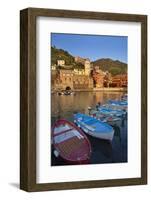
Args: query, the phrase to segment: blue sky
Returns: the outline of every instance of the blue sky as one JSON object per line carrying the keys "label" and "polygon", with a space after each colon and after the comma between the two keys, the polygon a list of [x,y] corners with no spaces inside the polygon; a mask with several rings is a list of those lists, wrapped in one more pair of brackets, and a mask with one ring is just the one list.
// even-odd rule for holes
{"label": "blue sky", "polygon": [[51,44],[52,46],[56,46],[56,48],[60,48],[66,50],[71,54],[74,56],[79,56],[84,58],[88,58],[92,61],[102,58],[110,58],[114,60],[118,60],[127,63],[127,39],[129,39],[125,36],[112,36],[94,35],[74,34],[73,34],[52,33],[51,36]]}

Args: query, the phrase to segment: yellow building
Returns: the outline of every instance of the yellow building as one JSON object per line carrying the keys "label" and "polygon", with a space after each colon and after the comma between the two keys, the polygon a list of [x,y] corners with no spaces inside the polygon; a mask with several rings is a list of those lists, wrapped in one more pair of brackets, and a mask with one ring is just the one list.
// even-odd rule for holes
{"label": "yellow building", "polygon": [[90,75],[91,67],[90,60],[88,59],[86,59],[84,64],[85,70],[85,75],[89,76]]}
{"label": "yellow building", "polygon": [[83,69],[74,69],[74,74],[77,75],[85,75],[85,70]]}
{"label": "yellow building", "polygon": [[57,65],[60,66],[65,66],[65,60],[57,60]]}
{"label": "yellow building", "polygon": [[[76,68],[72,69],[59,69],[57,72],[57,74],[55,80],[52,80],[55,89],[60,90],[65,90],[67,88],[71,88],[72,90],[81,89],[79,90],[86,89],[93,89],[93,80],[91,76],[90,78],[90,73],[91,69],[90,62],[89,60],[85,60],[84,67],[84,69],[80,69]],[[57,62],[57,63],[59,67],[61,63],[64,68],[66,67],[65,62],[61,61]]]}

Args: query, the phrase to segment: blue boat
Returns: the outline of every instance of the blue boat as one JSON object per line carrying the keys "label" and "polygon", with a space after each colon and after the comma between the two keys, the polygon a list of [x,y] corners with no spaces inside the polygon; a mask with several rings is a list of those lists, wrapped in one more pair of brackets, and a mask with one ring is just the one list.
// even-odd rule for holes
{"label": "blue boat", "polygon": [[116,105],[127,106],[128,105],[127,101],[119,100],[109,100],[108,103]]}
{"label": "blue boat", "polygon": [[108,115],[112,116],[121,117],[125,117],[123,116],[127,113],[125,111],[121,110],[114,110],[114,109],[101,106],[101,107],[98,108],[98,111],[103,114],[106,115],[110,116]]}
{"label": "blue boat", "polygon": [[80,113],[76,113],[75,115],[74,113],[74,123],[78,125],[78,127],[79,127],[86,133],[94,137],[107,140],[112,141],[114,134],[114,130],[111,126],[106,123],[102,122],[99,120],[84,114]]}
{"label": "blue boat", "polygon": [[128,103],[125,99],[124,101],[122,100],[109,100],[107,106],[110,108],[114,109],[127,111]]}

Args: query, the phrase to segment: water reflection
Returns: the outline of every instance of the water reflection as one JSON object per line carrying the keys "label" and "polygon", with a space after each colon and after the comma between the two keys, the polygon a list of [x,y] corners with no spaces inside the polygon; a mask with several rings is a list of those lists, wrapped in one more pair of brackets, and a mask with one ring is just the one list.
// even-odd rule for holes
{"label": "water reflection", "polygon": [[121,92],[76,92],[76,95],[70,95],[66,96],[64,95],[58,96],[57,94],[53,94],[51,98],[51,111],[52,125],[56,119],[59,118],[65,118],[72,121],[73,119],[73,114],[75,111],[82,112],[88,114],[88,107],[95,107],[95,105],[99,102],[104,103],[110,99],[118,99],[124,94]]}

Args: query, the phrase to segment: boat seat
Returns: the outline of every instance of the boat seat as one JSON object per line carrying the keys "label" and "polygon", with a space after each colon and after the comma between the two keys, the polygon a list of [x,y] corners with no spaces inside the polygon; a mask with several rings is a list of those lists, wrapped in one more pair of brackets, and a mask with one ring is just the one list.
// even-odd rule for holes
{"label": "boat seat", "polygon": [[74,129],[72,128],[68,129],[58,132],[55,132],[55,136],[60,135],[62,134],[70,131]]}
{"label": "boat seat", "polygon": [[73,129],[71,129],[69,133],[69,131],[67,131],[63,133],[58,135],[59,134],[55,135],[54,140],[55,144],[58,144],[66,141],[67,140],[72,139],[70,138],[77,137],[79,139],[83,139],[84,137],[77,131]]}

